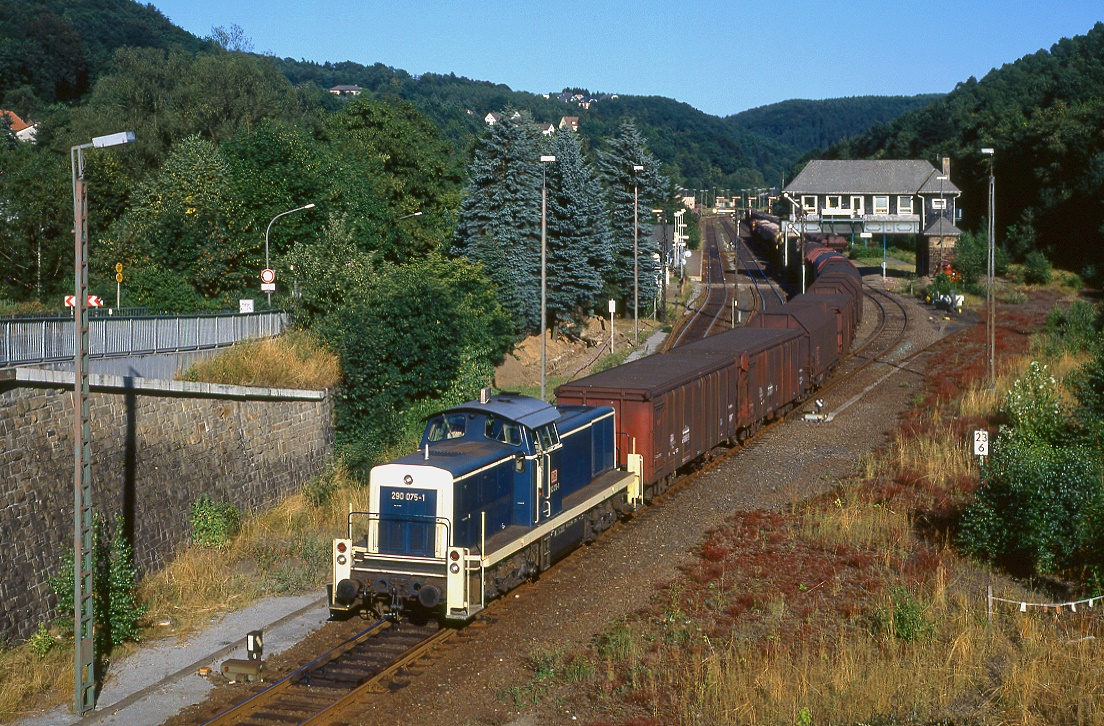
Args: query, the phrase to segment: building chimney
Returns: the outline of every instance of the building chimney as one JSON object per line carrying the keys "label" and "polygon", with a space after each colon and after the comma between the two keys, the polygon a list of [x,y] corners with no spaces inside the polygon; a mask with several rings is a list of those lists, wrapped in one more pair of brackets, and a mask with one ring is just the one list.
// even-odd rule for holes
{"label": "building chimney", "polygon": [[942,175],[949,178],[950,174],[950,157],[942,157]]}

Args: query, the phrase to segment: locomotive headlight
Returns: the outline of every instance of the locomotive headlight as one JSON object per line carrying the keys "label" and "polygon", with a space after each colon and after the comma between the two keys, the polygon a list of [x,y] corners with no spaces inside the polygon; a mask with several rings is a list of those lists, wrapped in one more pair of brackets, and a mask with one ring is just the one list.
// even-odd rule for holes
{"label": "locomotive headlight", "polygon": [[343,554],[337,556],[337,563],[338,565],[343,566],[347,563],[347,557]]}
{"label": "locomotive headlight", "polygon": [[406,474],[403,479],[403,483],[408,486],[413,484],[413,478],[410,474]]}
{"label": "locomotive headlight", "polygon": [[339,553],[345,553],[347,550],[347,544],[344,542],[339,542],[336,547]]}
{"label": "locomotive headlight", "polygon": [[459,560],[460,555],[459,551],[455,550],[454,550],[450,552],[450,559],[454,561],[454,562]]}
{"label": "locomotive headlight", "polygon": [[460,565],[454,561],[449,567],[450,572],[453,574],[458,574],[460,571]]}

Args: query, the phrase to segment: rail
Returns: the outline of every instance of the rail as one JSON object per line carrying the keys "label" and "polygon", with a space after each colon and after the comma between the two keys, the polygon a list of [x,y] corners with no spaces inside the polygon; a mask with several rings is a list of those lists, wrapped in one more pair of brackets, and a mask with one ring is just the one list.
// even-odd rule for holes
{"label": "rail", "polygon": [[[278,335],[288,326],[289,316],[281,311],[243,314],[219,314],[184,316],[128,316],[92,317],[89,322],[90,357],[96,358],[177,352],[223,347],[242,340]],[[74,321],[70,318],[43,317],[0,320],[0,367],[73,360],[75,346]]]}

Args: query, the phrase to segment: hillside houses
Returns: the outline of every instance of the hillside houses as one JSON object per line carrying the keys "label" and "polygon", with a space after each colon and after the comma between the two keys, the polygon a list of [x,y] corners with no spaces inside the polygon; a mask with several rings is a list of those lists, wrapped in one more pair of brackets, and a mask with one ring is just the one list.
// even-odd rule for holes
{"label": "hillside houses", "polygon": [[[559,130],[568,130],[577,132],[579,125],[579,117],[575,116],[562,116],[558,124],[550,122],[536,122],[532,125],[539,130],[542,135],[549,136],[555,133]],[[503,113],[491,112],[484,117],[484,121],[489,127],[501,122],[504,117]],[[514,111],[510,118],[516,121],[522,116],[518,111]]]}

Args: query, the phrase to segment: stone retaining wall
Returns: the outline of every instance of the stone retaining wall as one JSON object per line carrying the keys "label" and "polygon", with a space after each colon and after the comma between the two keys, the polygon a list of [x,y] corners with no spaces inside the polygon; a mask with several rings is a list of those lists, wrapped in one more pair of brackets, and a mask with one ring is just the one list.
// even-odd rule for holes
{"label": "stone retaining wall", "polygon": [[[133,533],[136,562],[141,573],[156,571],[168,562],[188,536],[191,504],[202,495],[231,502],[246,513],[270,507],[319,473],[333,448],[332,399],[322,392],[246,388],[91,375],[91,432],[93,501],[96,511],[110,519],[122,514]],[[0,640],[13,642],[27,638],[41,622],[56,618],[47,578],[57,573],[62,554],[73,545],[74,410],[71,374],[21,369],[0,372]]]}

